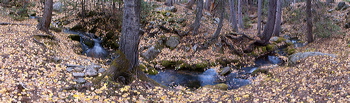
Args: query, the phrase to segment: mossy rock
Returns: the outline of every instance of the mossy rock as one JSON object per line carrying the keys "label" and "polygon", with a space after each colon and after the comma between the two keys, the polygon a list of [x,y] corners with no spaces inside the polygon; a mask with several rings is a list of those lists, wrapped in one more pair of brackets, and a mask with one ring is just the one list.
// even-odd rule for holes
{"label": "mossy rock", "polygon": [[156,69],[152,67],[148,67],[147,69],[149,69],[145,72],[150,75],[155,75],[159,73]]}
{"label": "mossy rock", "polygon": [[266,50],[269,51],[273,51],[275,49],[275,45],[271,44],[269,44],[266,46]]}
{"label": "mossy rock", "polygon": [[62,28],[54,27],[50,27],[49,29],[56,32],[61,32],[62,30]]}
{"label": "mossy rock", "polygon": [[207,68],[209,64],[207,62],[204,62],[200,63],[194,64],[191,66],[191,70],[203,72],[205,69],[206,68]]}
{"label": "mossy rock", "polygon": [[69,30],[78,31],[86,31],[83,25],[79,24],[76,25]]}
{"label": "mossy rock", "polygon": [[184,69],[188,69],[191,68],[191,65],[187,63],[184,63],[180,64],[180,65],[175,67],[176,70]]}
{"label": "mossy rock", "polygon": [[221,90],[228,90],[228,85],[224,83],[219,83],[221,84],[211,85],[205,85],[204,88],[218,89]]}
{"label": "mossy rock", "polygon": [[165,67],[176,67],[178,65],[183,63],[183,61],[178,60],[180,61],[178,61],[164,60],[162,62],[161,60],[161,65]]}
{"label": "mossy rock", "polygon": [[[235,59],[228,59],[224,57],[222,57],[215,60],[215,63],[215,64],[211,66],[213,66],[218,65],[216,63],[217,63],[223,66],[227,66],[227,64],[236,63],[237,63],[241,60]],[[211,62],[210,64],[212,64]]]}
{"label": "mossy rock", "polygon": [[280,37],[274,42],[279,43],[286,41],[286,39],[282,37]]}

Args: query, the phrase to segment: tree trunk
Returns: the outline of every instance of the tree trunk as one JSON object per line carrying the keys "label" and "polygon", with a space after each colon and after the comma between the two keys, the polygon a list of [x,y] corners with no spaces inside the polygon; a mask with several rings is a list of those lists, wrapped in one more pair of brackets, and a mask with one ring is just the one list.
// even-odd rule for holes
{"label": "tree trunk", "polygon": [[243,21],[242,8],[242,0],[238,0],[238,6],[237,4],[238,8],[238,22],[239,28],[244,28]]}
{"label": "tree trunk", "polygon": [[224,0],[219,0],[219,5],[218,3],[219,7],[218,5],[220,12],[219,10],[220,16],[219,20],[220,18],[220,20],[217,28],[215,32],[212,37],[212,41],[215,40],[217,40],[221,31],[223,25],[224,17],[225,9]]}
{"label": "tree trunk", "polygon": [[173,0],[166,0],[165,5],[168,6],[173,6]]}
{"label": "tree trunk", "polygon": [[43,16],[40,21],[40,22],[37,27],[39,30],[44,31],[48,33],[49,31],[49,27],[51,22],[52,14],[53,4],[53,0],[46,0],[44,7],[44,12]]}
{"label": "tree trunk", "polygon": [[314,41],[312,33],[312,25],[313,27],[312,23],[312,19],[311,6],[311,0],[306,0],[306,7],[307,19],[306,17],[307,21],[307,39],[308,43],[310,43]]}
{"label": "tree trunk", "polygon": [[276,18],[274,30],[273,35],[278,36],[280,35],[281,25],[281,20],[282,10],[281,12],[282,5],[281,0],[276,0],[277,4],[276,11]]}
{"label": "tree trunk", "polygon": [[192,26],[193,26],[193,28],[192,35],[196,35],[200,26],[200,21],[202,17],[203,4],[203,0],[198,0],[197,3],[196,16],[195,21]]}
{"label": "tree trunk", "polygon": [[205,5],[204,9],[205,8],[208,12],[209,11],[211,6],[212,0],[206,0]]}
{"label": "tree trunk", "polygon": [[276,0],[269,0],[269,4],[267,5],[269,5],[268,16],[268,20],[266,25],[265,26],[264,30],[262,34],[262,38],[261,36],[259,41],[256,41],[256,44],[261,45],[267,45],[269,43],[269,39],[270,39],[273,33],[274,28],[275,24],[276,14],[276,9],[277,5],[276,4]]}
{"label": "tree trunk", "polygon": [[192,7],[196,1],[197,0],[190,0],[185,7],[189,9],[192,9]]}
{"label": "tree trunk", "polygon": [[258,0],[258,19],[257,23],[258,35],[260,38],[261,34],[261,21],[262,17],[261,19],[262,11],[262,3],[263,1],[262,0]]}
{"label": "tree trunk", "polygon": [[140,31],[140,4],[141,6],[140,0],[125,0],[124,5],[123,11],[124,11],[123,17],[122,28],[122,34],[120,40],[120,48],[121,52],[125,54],[130,63],[129,69],[127,70],[131,70],[138,65],[139,62],[138,57],[138,50]]}
{"label": "tree trunk", "polygon": [[230,12],[231,16],[230,14],[231,18],[230,16],[231,25],[233,29],[235,32],[240,32],[238,31],[237,22],[237,18],[236,20],[237,13],[235,8],[235,4],[234,0],[229,0]]}

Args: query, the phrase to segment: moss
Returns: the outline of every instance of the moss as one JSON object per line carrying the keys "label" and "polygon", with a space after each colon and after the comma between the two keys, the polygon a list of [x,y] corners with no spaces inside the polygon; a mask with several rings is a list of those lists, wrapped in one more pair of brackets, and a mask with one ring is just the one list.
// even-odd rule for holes
{"label": "moss", "polygon": [[293,48],[289,48],[287,51],[287,54],[290,55],[295,53],[296,51],[297,50]]}
{"label": "moss", "polygon": [[162,62],[161,60],[161,65],[165,67],[176,67],[178,65],[183,63],[183,61],[178,60],[180,61],[178,61],[164,60]]}
{"label": "moss", "polygon": [[280,42],[286,41],[286,39],[282,37],[280,37],[274,42],[278,43],[282,43]]}
{"label": "moss", "polygon": [[219,83],[221,84],[211,85],[207,85],[203,87],[208,88],[223,90],[227,90],[228,89],[228,85],[224,83]]}
{"label": "moss", "polygon": [[267,52],[267,47],[264,46],[262,47],[261,48],[263,52]]}
{"label": "moss", "polygon": [[139,67],[141,71],[146,72],[146,66],[144,64],[140,64]]}
{"label": "moss", "polygon": [[151,67],[148,67],[148,69],[146,73],[150,75],[154,75],[158,74],[158,72],[155,68]]}
{"label": "moss", "polygon": [[86,31],[83,25],[79,24],[76,25],[69,30],[78,31]]}
{"label": "moss", "polygon": [[76,34],[71,34],[73,35],[69,35],[68,38],[72,39],[70,40],[80,41],[80,36]]}
{"label": "moss", "polygon": [[191,67],[188,63],[187,63],[183,63],[178,66],[174,68],[177,70],[184,69],[192,68]]}
{"label": "moss", "polygon": [[266,50],[269,51],[273,51],[275,46],[273,44],[269,44],[266,46]]}
{"label": "moss", "polygon": [[200,63],[198,63],[193,65],[192,68],[193,70],[200,71],[204,71],[205,68],[208,67],[208,63],[204,62]]}
{"label": "moss", "polygon": [[260,73],[268,74],[269,73],[267,69],[258,69],[252,72],[253,77],[254,76],[256,76]]}

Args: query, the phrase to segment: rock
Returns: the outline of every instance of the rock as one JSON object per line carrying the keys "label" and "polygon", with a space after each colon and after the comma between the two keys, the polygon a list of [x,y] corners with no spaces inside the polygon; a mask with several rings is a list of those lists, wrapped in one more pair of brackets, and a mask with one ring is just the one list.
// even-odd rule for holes
{"label": "rock", "polygon": [[165,11],[176,12],[177,10],[178,9],[173,6],[169,6],[171,7],[161,7],[155,8],[155,11]]}
{"label": "rock", "polygon": [[291,39],[290,35],[284,35],[283,38],[286,39]]}
{"label": "rock", "polygon": [[330,9],[326,11],[328,11],[328,13],[330,13],[334,11],[334,9]]}
{"label": "rock", "polygon": [[77,67],[74,68],[74,69],[76,72],[80,72],[84,71],[85,68],[81,66]]}
{"label": "rock", "polygon": [[173,7],[175,6],[169,6],[171,7],[166,7],[165,10],[172,12],[177,12],[177,8]]}
{"label": "rock", "polygon": [[73,81],[78,83],[81,84],[85,83],[87,81],[83,78],[76,78],[78,79],[74,79]]}
{"label": "rock", "polygon": [[85,75],[85,73],[75,72],[73,73],[72,73],[74,77],[84,77]]}
{"label": "rock", "polygon": [[193,51],[196,51],[198,47],[198,45],[196,43],[192,48]]}
{"label": "rock", "polygon": [[68,67],[67,66],[66,71],[70,72],[73,71],[74,67]]}
{"label": "rock", "polygon": [[335,58],[336,56],[337,55],[324,53],[318,52],[304,52],[302,53],[296,53],[290,56],[289,59],[290,57],[290,62],[293,64],[297,63],[299,60],[312,56],[320,56],[318,55],[325,56],[330,56]]}
{"label": "rock", "polygon": [[103,68],[99,68],[101,69],[98,69],[98,73],[102,73],[106,71],[107,70]]}
{"label": "rock", "polygon": [[177,36],[171,36],[171,38],[170,36],[166,42],[166,46],[170,48],[170,49],[174,49],[180,42],[179,41],[180,38]]}
{"label": "rock", "polygon": [[275,42],[280,38],[278,37],[271,37],[270,40],[271,42]]}
{"label": "rock", "polygon": [[213,16],[208,12],[204,12],[204,14],[208,16]]}
{"label": "rock", "polygon": [[171,13],[170,12],[166,12],[165,15],[166,16],[171,16]]}
{"label": "rock", "polygon": [[63,11],[62,10],[63,3],[59,2],[55,2],[53,5],[53,10],[59,12]]}
{"label": "rock", "polygon": [[224,76],[222,75],[227,75],[232,71],[230,67],[226,67],[222,68],[222,71],[220,72],[220,76],[221,75]]}
{"label": "rock", "polygon": [[91,66],[87,66],[85,70],[85,76],[89,76],[89,77],[93,76],[97,76],[98,74],[97,70],[95,69],[96,67],[96,65],[89,65]]}
{"label": "rock", "polygon": [[336,10],[342,10],[345,5],[346,5],[345,2],[339,2],[336,8]]}
{"label": "rock", "polygon": [[153,46],[151,47],[145,52],[140,55],[145,59],[149,61],[154,59],[156,57],[158,57],[156,56],[160,53],[160,49],[158,49]]}
{"label": "rock", "polygon": [[228,85],[224,83],[219,83],[221,84],[211,85],[207,85],[203,87],[205,88],[217,89],[222,90],[228,90]]}
{"label": "rock", "polygon": [[81,65],[70,64],[66,64],[67,67],[79,67]]}
{"label": "rock", "polygon": [[220,20],[219,18],[215,18],[213,19],[215,24],[218,24]]}

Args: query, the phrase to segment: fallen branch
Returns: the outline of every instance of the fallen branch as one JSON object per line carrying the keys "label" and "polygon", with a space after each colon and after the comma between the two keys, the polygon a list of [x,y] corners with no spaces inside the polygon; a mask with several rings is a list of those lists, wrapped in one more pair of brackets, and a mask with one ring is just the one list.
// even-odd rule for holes
{"label": "fallen branch", "polygon": [[32,26],[29,24],[24,24],[12,23],[0,23],[0,25],[19,25]]}

